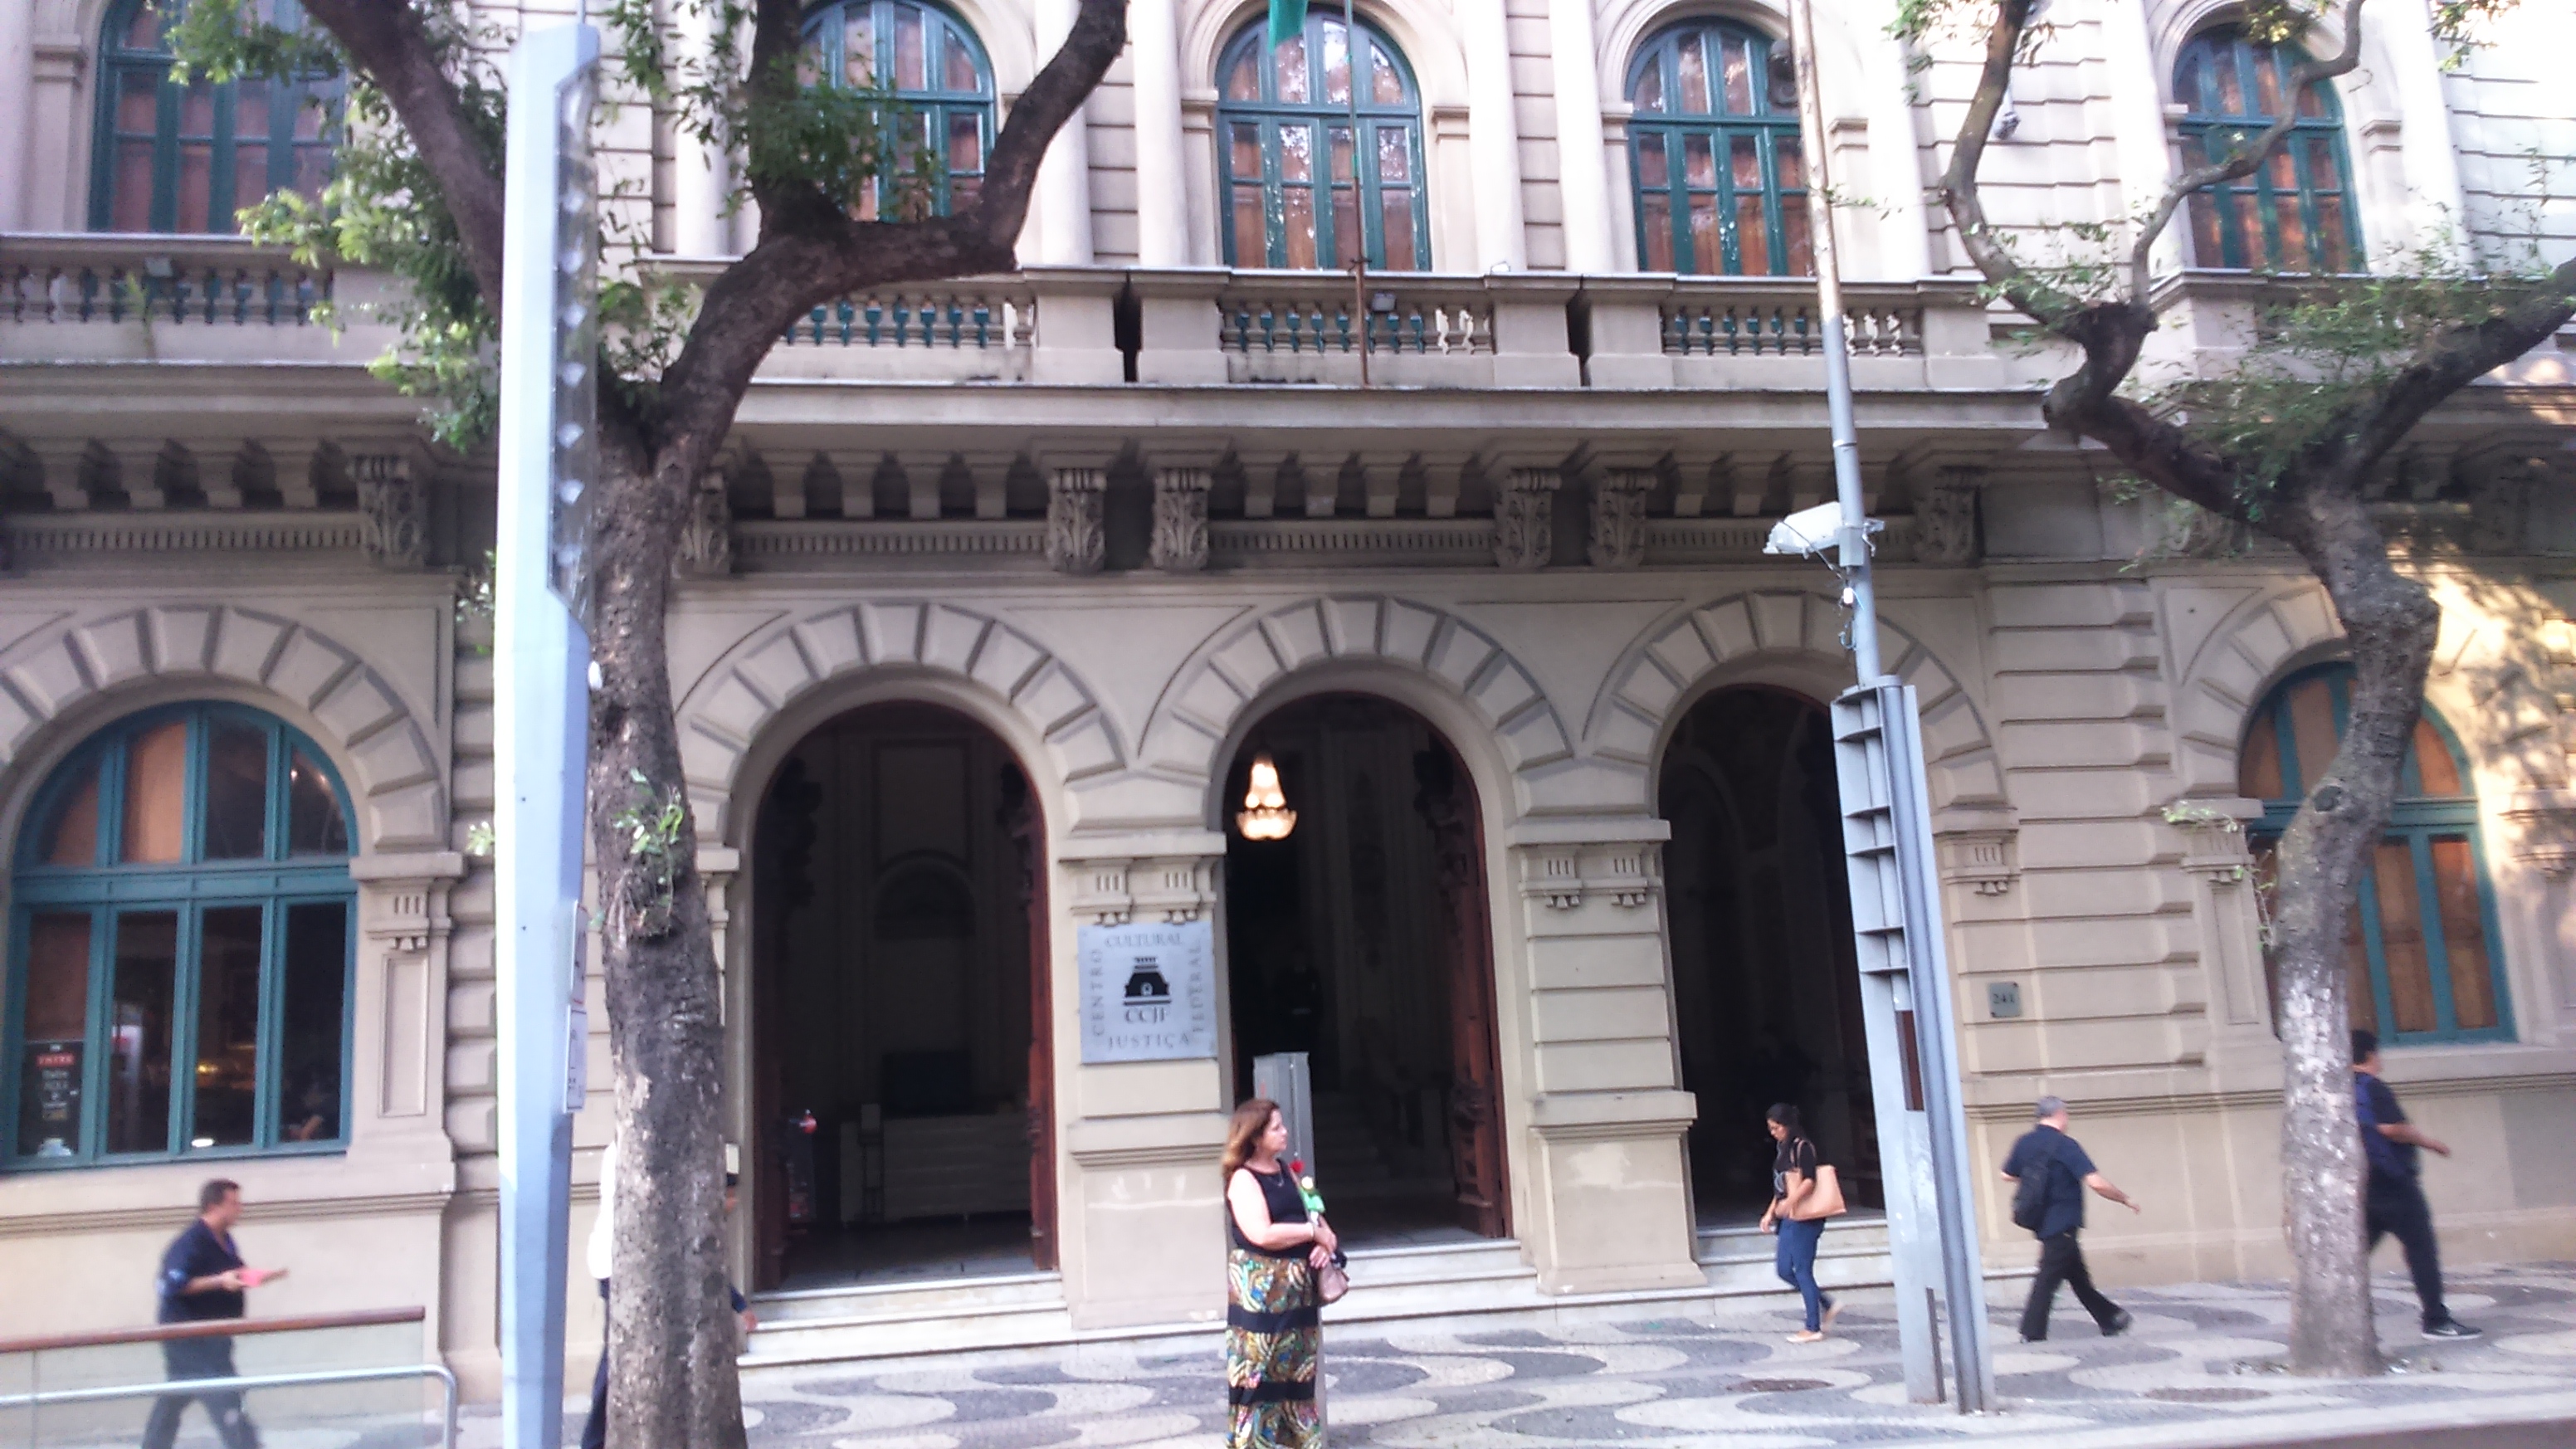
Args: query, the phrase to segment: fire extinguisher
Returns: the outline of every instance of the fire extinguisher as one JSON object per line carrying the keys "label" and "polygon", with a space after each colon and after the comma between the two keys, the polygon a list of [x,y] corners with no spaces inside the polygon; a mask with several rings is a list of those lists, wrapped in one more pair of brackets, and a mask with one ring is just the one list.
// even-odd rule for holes
{"label": "fire extinguisher", "polygon": [[786,1217],[791,1224],[809,1224],[815,1217],[814,1177],[814,1137],[818,1130],[818,1120],[808,1108],[788,1114],[784,1122],[783,1153],[786,1182]]}

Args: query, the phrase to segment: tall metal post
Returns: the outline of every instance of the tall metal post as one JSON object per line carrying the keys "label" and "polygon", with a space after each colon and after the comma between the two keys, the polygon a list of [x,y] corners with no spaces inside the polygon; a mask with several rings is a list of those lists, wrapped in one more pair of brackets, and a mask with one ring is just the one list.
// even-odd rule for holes
{"label": "tall metal post", "polygon": [[595,190],[586,139],[598,32],[581,23],[525,35],[509,59],[495,576],[496,870],[503,1439],[507,1449],[558,1449],[562,1428],[571,1120],[586,1090],[581,911],[589,648],[581,620],[588,486],[595,475]]}
{"label": "tall metal post", "polygon": [[1811,0],[1791,0],[1790,21],[1839,513],[1838,561],[1858,682],[1832,709],[1846,854],[1896,1288],[1901,1354],[1909,1396],[1919,1402],[1946,1398],[1938,1329],[1943,1318],[1950,1328],[1952,1378],[1962,1412],[1984,1411],[1993,1398],[1982,1268],[1969,1175],[1950,995],[1914,690],[1885,674],[1880,651],[1817,63]]}

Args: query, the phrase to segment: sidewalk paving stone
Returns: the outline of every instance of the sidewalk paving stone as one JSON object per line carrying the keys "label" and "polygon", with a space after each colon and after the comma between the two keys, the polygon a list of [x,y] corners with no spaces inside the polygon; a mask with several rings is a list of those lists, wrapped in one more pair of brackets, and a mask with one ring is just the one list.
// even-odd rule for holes
{"label": "sidewalk paving stone", "polygon": [[[2311,1424],[2456,1423],[2552,1406],[2576,1418],[2576,1263],[2462,1269],[2450,1275],[2454,1311],[2488,1333],[2472,1343],[2423,1343],[2415,1333],[2416,1308],[2404,1279],[2385,1275],[2374,1285],[2382,1343],[2408,1370],[2368,1381],[2305,1380],[2238,1367],[2284,1353],[2288,1302],[2282,1284],[2195,1284],[2117,1292],[2137,1321],[2128,1336],[2108,1340],[2065,1298],[2044,1345],[2017,1343],[2017,1288],[1999,1283],[1992,1308],[1999,1412],[1974,1417],[1905,1401],[1889,1295],[1856,1292],[1827,1342],[1791,1345],[1795,1298],[1726,1299],[1692,1313],[1542,1329],[1499,1319],[1493,1328],[1326,1327],[1330,1443],[1396,1449],[1587,1449],[1591,1446],[1682,1445],[1754,1449],[1851,1445],[2047,1443],[2053,1445],[2289,1440]],[[1109,1343],[914,1361],[770,1368],[746,1372],[745,1393],[754,1449],[1214,1449],[1223,1439],[1221,1356],[1213,1333],[1204,1348]]]}

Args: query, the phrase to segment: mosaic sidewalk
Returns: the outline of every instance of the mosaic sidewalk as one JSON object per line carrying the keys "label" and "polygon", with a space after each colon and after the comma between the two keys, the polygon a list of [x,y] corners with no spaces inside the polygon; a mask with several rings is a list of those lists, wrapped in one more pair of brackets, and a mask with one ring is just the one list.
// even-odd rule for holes
{"label": "mosaic sidewalk", "polygon": [[[2364,1382],[2313,1382],[2238,1369],[2283,1352],[2287,1307],[2280,1284],[2201,1284],[2114,1292],[2137,1320],[2129,1336],[2104,1340],[2064,1293],[2048,1344],[2017,1343],[2018,1285],[1996,1285],[1997,1413],[1974,1417],[1905,1403],[1887,1295],[1854,1294],[1828,1342],[1790,1345],[1794,1298],[1724,1300],[1708,1312],[1605,1325],[1428,1332],[1326,1329],[1331,1444],[1409,1449],[1584,1449],[1588,1446],[1685,1445],[1761,1449],[1858,1444],[2195,1444],[2227,1432],[2468,1420],[2552,1401],[2576,1418],[2576,1264],[2470,1269],[2450,1276],[2453,1309],[2488,1335],[2470,1344],[2426,1344],[2414,1333],[2416,1306],[2402,1277],[2378,1281],[2378,1321],[2387,1351],[2410,1361],[2410,1372]],[[754,1371],[745,1384],[754,1449],[1041,1449],[1061,1445],[1212,1449],[1222,1443],[1221,1371],[1213,1334],[1205,1350],[1104,1345],[892,1366],[824,1365]]]}

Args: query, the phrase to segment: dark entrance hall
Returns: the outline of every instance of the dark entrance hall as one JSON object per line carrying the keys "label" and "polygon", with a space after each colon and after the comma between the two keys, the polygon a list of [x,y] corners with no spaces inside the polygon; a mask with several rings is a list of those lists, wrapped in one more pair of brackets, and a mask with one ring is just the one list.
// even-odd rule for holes
{"label": "dark entrance hall", "polygon": [[[1375,697],[1341,694],[1294,702],[1259,722],[1239,754],[1228,777],[1227,932],[1237,1095],[1250,1095],[1254,1057],[1281,1052],[1309,1052],[1315,1097],[1315,1177],[1345,1240],[1362,1244],[1508,1234],[1481,827],[1473,786],[1447,742],[1415,713]],[[1258,756],[1272,758],[1296,824],[1284,840],[1247,840],[1233,822]]]}
{"label": "dark entrance hall", "polygon": [[1829,729],[1824,708],[1798,694],[1762,686],[1740,686],[1712,693],[1688,712],[1665,750],[1659,808],[1672,829],[1665,866],[1678,1038],[1684,1086],[1698,1098],[1698,1118],[1689,1135],[1693,1195],[1703,1224],[1752,1218],[1768,1200],[1773,1145],[1764,1131],[1764,1113],[1772,1102],[1793,1102],[1828,1160],[1838,1166],[1853,1206],[1877,1206],[1882,1194]]}
{"label": "dark entrance hall", "polygon": [[1003,741],[965,716],[929,705],[885,704],[848,712],[808,733],[782,763],[766,795],[755,838],[755,1089],[761,1147],[755,1221],[762,1288],[1031,1271],[1055,1266],[1046,1041],[1030,1025],[1046,1018],[1041,886],[1031,864],[1043,838],[1025,777]]}

